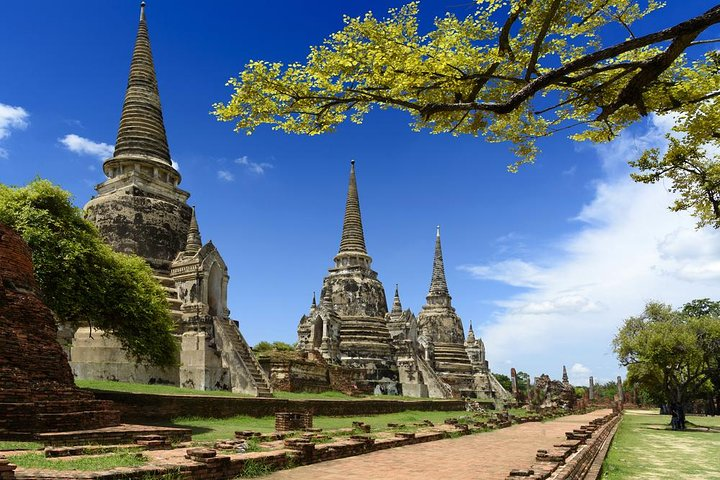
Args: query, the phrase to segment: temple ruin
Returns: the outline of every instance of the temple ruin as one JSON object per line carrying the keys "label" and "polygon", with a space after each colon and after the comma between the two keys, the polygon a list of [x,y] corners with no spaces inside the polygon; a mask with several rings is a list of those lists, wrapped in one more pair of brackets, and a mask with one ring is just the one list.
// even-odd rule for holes
{"label": "temple ruin", "polygon": [[462,322],[452,306],[445,276],[439,226],[437,230],[431,282],[426,302],[417,317],[409,310],[403,310],[397,285],[395,291],[392,309],[388,311],[384,288],[376,272],[370,268],[372,260],[366,249],[361,216],[354,160],[351,165],[340,247],[322,287],[320,304],[314,298],[309,312],[301,317],[298,327],[298,349],[309,354],[314,353],[322,357],[325,362],[363,371],[362,383],[377,394],[403,394],[409,396],[443,398],[466,396],[488,401],[498,405],[512,402],[513,398],[497,381],[488,368],[483,341],[475,336],[471,325],[466,339]]}
{"label": "temple ruin", "polygon": [[205,390],[220,389],[263,396],[271,395],[270,384],[240,332],[227,307],[228,268],[212,242],[202,243],[195,210],[186,202],[191,194],[179,188],[181,176],[172,161],[166,136],[143,2],[114,154],[102,164],[107,180],[96,187],[97,195],[85,205],[86,217],[96,225],[101,235],[116,251],[135,254],[145,259],[154,270],[156,278],[166,290],[181,348],[178,368],[160,368],[153,365],[139,364],[122,349],[118,340],[109,335],[90,335],[89,327],[80,328],[75,332],[70,350],[72,370],[78,378],[113,380],[141,383],[160,383]]}

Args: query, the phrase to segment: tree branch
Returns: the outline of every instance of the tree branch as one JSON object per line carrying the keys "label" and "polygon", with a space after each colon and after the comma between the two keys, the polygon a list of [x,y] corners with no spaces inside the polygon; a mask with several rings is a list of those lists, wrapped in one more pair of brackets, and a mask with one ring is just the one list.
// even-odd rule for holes
{"label": "tree branch", "polygon": [[531,5],[533,0],[525,0],[524,5],[518,7],[517,11],[510,13],[501,30],[498,40],[498,53],[501,55],[507,54],[510,61],[515,62],[515,57],[510,45],[509,40],[509,36],[512,26],[517,20],[522,12]]}
{"label": "tree branch", "polygon": [[664,30],[626,41],[616,45],[588,54],[536,78],[512,95],[507,101],[500,103],[492,103],[462,102],[450,104],[442,103],[428,104],[419,108],[423,115],[429,116],[437,112],[442,112],[462,110],[482,110],[500,114],[510,113],[517,108],[525,101],[539,91],[576,71],[590,67],[597,63],[630,51],[678,37],[694,33],[698,34],[708,27],[720,22],[720,6],[715,6],[703,14]]}
{"label": "tree branch", "polygon": [[539,55],[540,49],[544,41],[550,26],[559,8],[561,0],[553,0],[548,12],[544,20],[539,33],[534,43],[530,59],[526,71],[525,80],[529,81],[533,73],[536,73],[536,65]]}

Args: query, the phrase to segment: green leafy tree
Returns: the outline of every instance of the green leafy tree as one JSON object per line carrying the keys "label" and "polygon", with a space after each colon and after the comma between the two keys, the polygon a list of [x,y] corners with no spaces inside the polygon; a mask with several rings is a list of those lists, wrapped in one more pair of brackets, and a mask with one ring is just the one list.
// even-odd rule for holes
{"label": "green leafy tree", "polygon": [[720,302],[705,298],[692,301],[684,305],[682,310],[684,314],[697,318],[697,340],[703,352],[705,362],[707,369],[706,374],[708,378],[707,388],[713,404],[712,413],[716,414],[720,413],[720,320]]}
{"label": "green leafy tree", "polygon": [[[652,397],[665,403],[683,405],[694,399],[706,388],[712,373],[711,357],[717,352],[709,351],[707,345],[720,341],[720,317],[707,315],[699,316],[689,315],[683,311],[673,310],[670,306],[654,302],[647,304],[642,315],[626,319],[613,341],[614,349],[621,364],[628,367],[628,384],[640,384]],[[690,302],[683,310],[694,311],[706,311],[715,307]]]}
{"label": "green leafy tree", "polygon": [[613,400],[617,392],[618,394],[617,383],[611,380],[604,383],[599,383],[594,385],[594,394],[595,398],[605,400]]}
{"label": "green leafy tree", "polygon": [[[283,131],[313,135],[327,132],[348,119],[358,124],[373,107],[390,108],[410,113],[413,127],[439,133],[482,135],[491,142],[512,142],[520,163],[533,161],[537,151],[534,140],[573,126],[578,130],[572,138],[602,141],[614,138],[621,130],[647,114],[682,110],[692,112],[718,94],[717,57],[713,52],[690,64],[683,53],[690,47],[707,41],[698,40],[700,33],[720,21],[720,6],[663,30],[636,37],[633,24],[663,6],[658,0],[508,0],[477,0],[474,12],[462,18],[450,13],[435,19],[432,30],[420,32],[417,1],[390,11],[387,18],[376,18],[372,13],[356,18],[345,17],[345,28],[329,36],[320,46],[311,47],[306,62],[285,64],[262,61],[249,62],[239,76],[228,81],[233,90],[230,101],[213,105],[217,119],[235,122],[237,130],[251,131],[265,123]],[[629,39],[609,45],[608,35],[623,31]]]}
{"label": "green leafy tree", "polygon": [[12,187],[0,184],[0,222],[17,231],[31,248],[36,277],[46,303],[61,321],[75,325],[88,324],[117,337],[125,349],[139,360],[161,365],[175,364],[178,345],[173,336],[174,323],[170,315],[165,292],[154,278],[151,268],[140,257],[116,253],[103,242],[94,226],[84,219],[82,210],[73,205],[70,194],[46,180],[37,179],[24,187]]}
{"label": "green leafy tree", "polygon": [[257,353],[267,352],[272,351],[295,351],[295,347],[292,345],[285,342],[279,341],[271,342],[265,341],[261,341],[253,347],[253,351]]}
{"label": "green leafy tree", "polygon": [[510,377],[506,375],[497,373],[493,374],[500,384],[506,391],[511,392],[512,392],[512,382]]}
{"label": "green leafy tree", "polygon": [[530,388],[531,382],[531,378],[529,374],[523,371],[519,371],[516,375],[517,384],[518,390],[526,395]]}

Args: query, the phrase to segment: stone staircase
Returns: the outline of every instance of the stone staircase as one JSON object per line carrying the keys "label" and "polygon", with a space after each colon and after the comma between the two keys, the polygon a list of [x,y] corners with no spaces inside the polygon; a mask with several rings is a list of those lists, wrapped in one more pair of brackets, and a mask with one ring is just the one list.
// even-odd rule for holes
{"label": "stone staircase", "polygon": [[250,393],[260,397],[272,397],[272,388],[269,380],[260,366],[251,349],[240,332],[236,321],[215,317],[213,321],[216,335],[221,341],[217,344],[221,352],[223,363],[230,371],[233,392]]}
{"label": "stone staircase", "polygon": [[422,374],[424,384],[428,387],[428,393],[430,398],[453,398],[453,392],[451,387],[441,379],[438,375],[424,359],[421,355],[415,354],[415,359],[418,369]]}
{"label": "stone staircase", "polygon": [[353,317],[347,316],[342,319],[340,330],[340,338],[342,339],[340,349],[343,355],[347,355],[370,358],[386,358],[391,356],[391,337],[386,323],[384,319],[369,317]]}
{"label": "stone staircase", "polygon": [[435,371],[458,373],[467,374],[472,374],[472,365],[463,345],[450,343],[441,343],[437,342],[434,347]]}
{"label": "stone staircase", "polygon": [[176,324],[179,324],[182,318],[181,306],[182,302],[178,297],[177,289],[173,280],[169,275],[169,272],[166,272],[155,270],[154,277],[164,289],[166,293],[172,318],[175,320]]}

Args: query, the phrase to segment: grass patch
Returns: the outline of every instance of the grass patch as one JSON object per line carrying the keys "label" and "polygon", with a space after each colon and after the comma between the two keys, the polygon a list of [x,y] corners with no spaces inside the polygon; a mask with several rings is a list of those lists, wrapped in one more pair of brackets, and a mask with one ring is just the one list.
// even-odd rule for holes
{"label": "grass patch", "polygon": [[182,480],[186,478],[181,472],[179,468],[173,470],[163,474],[155,474],[151,473],[143,476],[140,480]]}
{"label": "grass patch", "polygon": [[202,390],[188,389],[167,385],[131,383],[110,381],[76,379],[75,383],[78,387],[91,389],[135,393],[181,395],[223,396],[224,397],[252,397],[250,395],[235,393],[229,391],[219,390],[206,391]]}
{"label": "grass patch", "polygon": [[[274,417],[264,417],[258,418],[246,416],[237,416],[223,419],[188,417],[174,419],[170,426],[184,427],[193,429],[193,440],[200,442],[221,440],[234,438],[234,431],[247,430],[262,432],[274,432]],[[377,415],[338,417],[318,416],[314,417],[313,426],[325,430],[334,430],[351,427],[354,421],[364,422],[371,425],[372,431],[393,430],[387,426],[388,423],[409,424],[421,422],[426,419],[436,424],[442,423],[444,419],[462,417],[468,414],[463,411],[406,411],[397,413]]]}
{"label": "grass patch", "polygon": [[[633,478],[682,480],[720,479],[720,473],[717,460],[720,456],[720,433],[707,432],[673,431],[669,428],[670,416],[635,411],[627,411],[624,415],[602,468],[602,480],[616,480]],[[717,426],[720,422],[720,418],[688,416],[687,421],[699,426]]]}
{"label": "grass patch", "polygon": [[13,441],[0,441],[0,451],[17,450],[37,450],[43,448],[43,444],[35,442]]}
{"label": "grass patch", "polygon": [[256,461],[252,460],[246,461],[242,472],[238,478],[248,478],[264,476],[269,474],[273,472],[274,468],[270,465]]}
{"label": "grass patch", "polygon": [[33,452],[9,456],[10,462],[22,468],[42,469],[53,470],[76,470],[87,471],[106,470],[121,467],[138,467],[147,463],[147,458],[136,452],[120,451],[109,455],[95,456],[84,456],[69,458],[46,458],[43,453]]}

